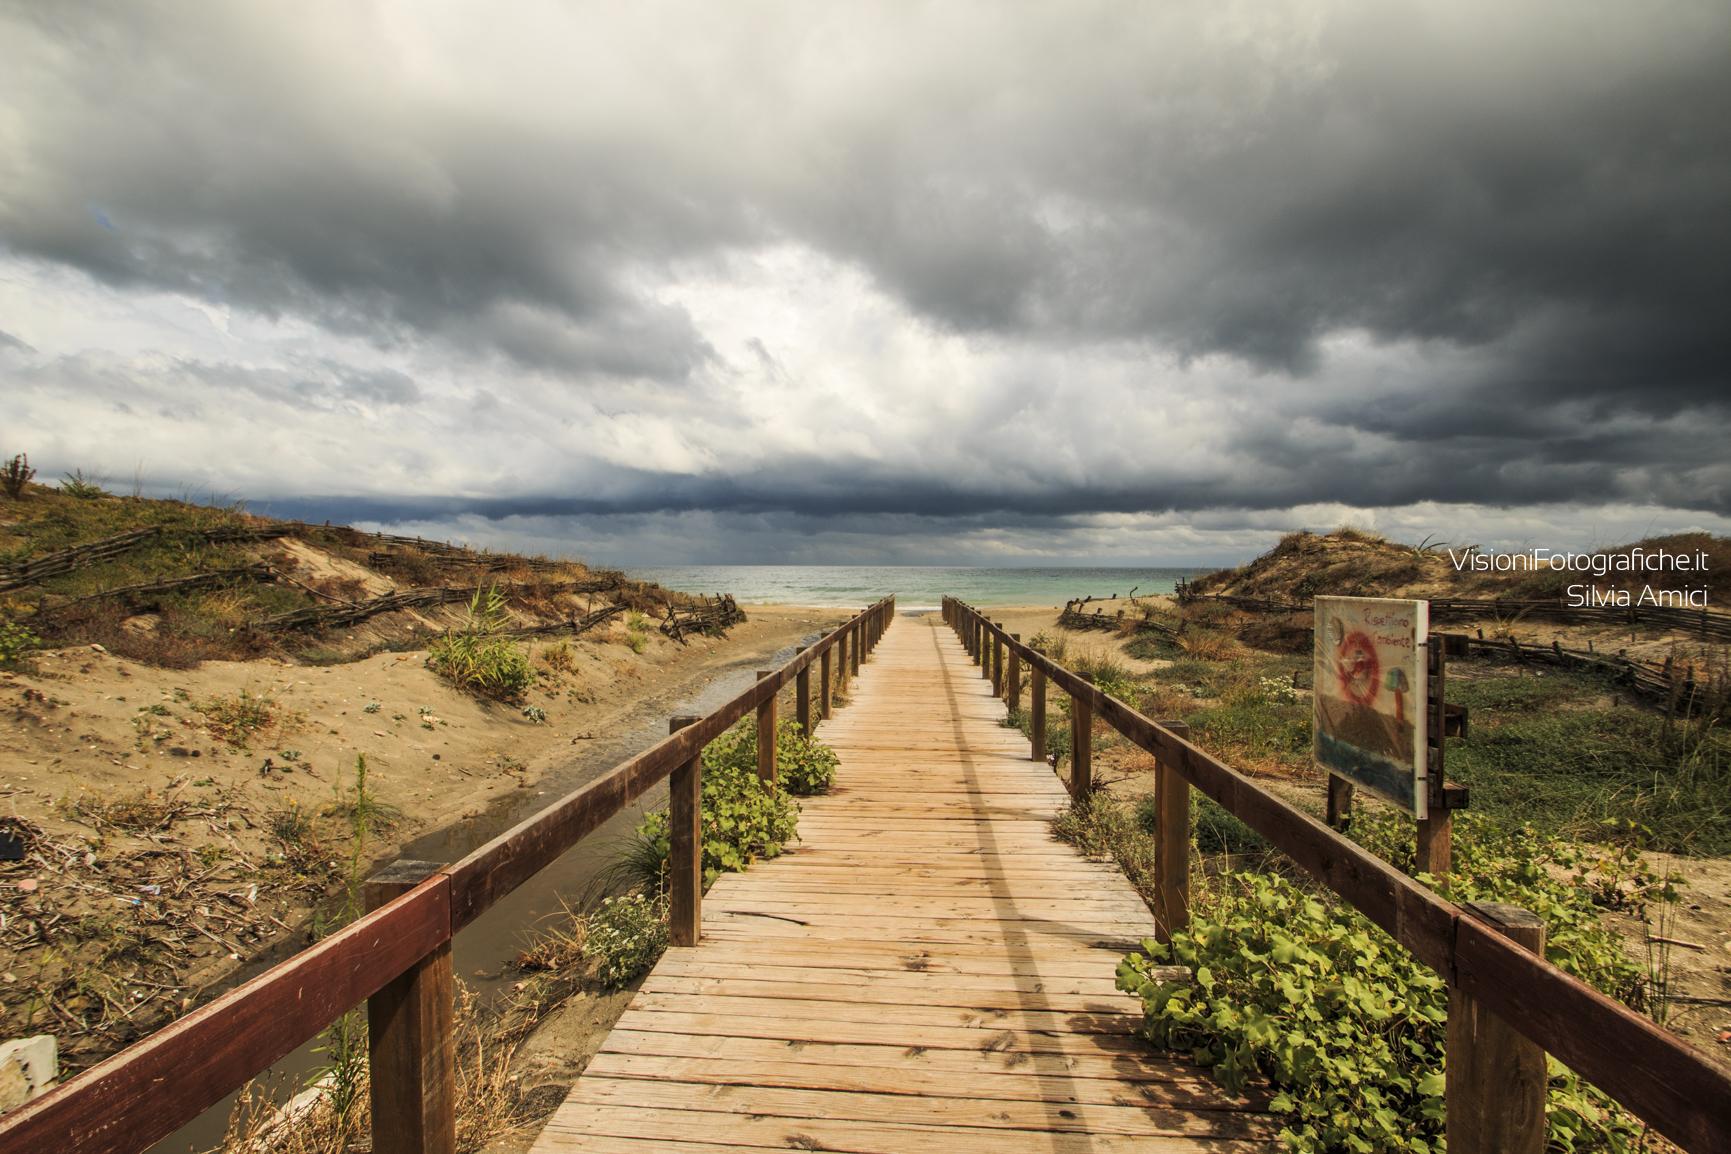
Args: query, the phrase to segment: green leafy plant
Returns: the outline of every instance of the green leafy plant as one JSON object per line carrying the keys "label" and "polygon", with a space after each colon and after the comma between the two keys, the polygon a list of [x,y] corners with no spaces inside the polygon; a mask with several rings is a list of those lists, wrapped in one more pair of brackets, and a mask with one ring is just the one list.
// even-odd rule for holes
{"label": "green leafy plant", "polygon": [[[1265,1078],[1276,1092],[1269,1106],[1285,1119],[1281,1133],[1289,1149],[1312,1154],[1345,1150],[1374,1154],[1442,1150],[1447,989],[1444,982],[1356,911],[1310,893],[1278,874],[1227,874],[1200,892],[1190,926],[1165,944],[1150,941],[1119,964],[1118,985],[1143,1000],[1146,1036],[1158,1047],[1187,1053],[1231,1090]],[[1548,1111],[1551,1150],[1636,1150],[1639,1124],[1569,1072],[1552,1063]],[[1177,963],[1190,969],[1193,981],[1168,981],[1155,967]]]}
{"label": "green leafy plant", "polygon": [[17,454],[0,466],[0,487],[10,499],[17,500],[23,497],[27,484],[36,475],[36,470],[30,466],[26,454]]}
{"label": "green leafy plant", "polygon": [[646,649],[649,639],[648,620],[644,614],[633,609],[626,615],[626,640],[629,647],[635,654],[642,654]]}
{"label": "green leafy plant", "polygon": [[21,623],[10,620],[0,620],[0,668],[15,669],[23,667],[29,661],[28,654],[41,646],[41,638]]}
{"label": "green leafy plant", "polygon": [[[1483,901],[1508,903],[1536,913],[1547,924],[1546,956],[1553,964],[1637,1010],[1649,1009],[1650,984],[1647,966],[1629,956],[1617,931],[1602,916],[1608,909],[1643,918],[1653,906],[1667,907],[1679,900],[1675,880],[1655,874],[1632,845],[1585,845],[1542,833],[1529,826],[1506,826],[1467,810],[1453,816],[1452,871],[1445,877],[1424,877],[1440,894],[1456,902]],[[1350,836],[1409,874],[1414,869],[1415,835],[1412,821],[1390,810],[1365,806],[1355,815]]]}
{"label": "green leafy plant", "polygon": [[73,473],[65,474],[58,486],[60,492],[75,499],[86,500],[93,500],[108,496],[108,493],[96,479],[85,477],[81,469],[76,469]]}
{"label": "green leafy plant", "polygon": [[213,736],[237,748],[244,748],[253,735],[273,725],[277,720],[277,709],[274,701],[269,695],[255,695],[243,688],[237,695],[215,697],[196,703],[193,707],[204,716],[206,727]]}
{"label": "green leafy plant", "polygon": [[536,724],[546,724],[547,716],[545,709],[539,706],[531,704],[523,707],[522,713],[525,718]]}
{"label": "green leafy plant", "polygon": [[[806,735],[794,719],[782,719],[777,726],[775,757],[778,781],[784,790],[797,796],[808,796],[826,793],[832,785],[839,762],[833,750],[820,740]],[[757,734],[754,720],[748,719],[736,725],[710,745],[705,753],[705,765],[712,767],[724,763],[739,770],[750,769],[754,774],[757,763]]]}
{"label": "green leafy plant", "polygon": [[400,808],[381,801],[370,789],[366,756],[362,754],[356,757],[352,790],[348,789],[339,777],[333,788],[333,801],[325,812],[330,815],[343,817],[350,825],[352,839],[358,845],[364,845],[368,834],[388,829],[400,821],[402,814]]}
{"label": "green leafy plant", "polygon": [[595,963],[597,980],[606,989],[619,990],[653,966],[668,944],[667,906],[661,898],[631,894],[606,898],[588,918],[583,947],[584,956]]}
{"label": "green leafy plant", "polygon": [[459,688],[490,698],[511,703],[519,702],[536,677],[524,648],[502,633],[509,621],[504,595],[496,585],[477,590],[471,601],[463,628],[448,631],[429,647],[426,665]]}
{"label": "green leafy plant", "polygon": [[1298,701],[1297,689],[1289,679],[1263,676],[1258,679],[1261,699],[1272,704],[1292,704]]}
{"label": "green leafy plant", "polygon": [[[702,794],[703,873],[706,886],[722,873],[741,871],[757,859],[777,857],[787,842],[795,837],[799,810],[789,793],[772,787],[756,775],[755,719],[747,717],[717,738],[705,749]],[[671,844],[666,810],[648,813],[616,866],[632,881],[651,889],[663,886]]]}

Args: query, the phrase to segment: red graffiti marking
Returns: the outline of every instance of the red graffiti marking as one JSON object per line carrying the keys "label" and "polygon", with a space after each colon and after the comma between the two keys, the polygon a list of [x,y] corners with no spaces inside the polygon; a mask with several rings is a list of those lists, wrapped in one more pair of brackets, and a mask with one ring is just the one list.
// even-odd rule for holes
{"label": "red graffiti marking", "polygon": [[1378,695],[1381,686],[1380,665],[1372,639],[1366,633],[1355,631],[1346,635],[1338,648],[1336,658],[1336,676],[1338,686],[1343,696],[1357,704],[1365,706],[1371,705]]}

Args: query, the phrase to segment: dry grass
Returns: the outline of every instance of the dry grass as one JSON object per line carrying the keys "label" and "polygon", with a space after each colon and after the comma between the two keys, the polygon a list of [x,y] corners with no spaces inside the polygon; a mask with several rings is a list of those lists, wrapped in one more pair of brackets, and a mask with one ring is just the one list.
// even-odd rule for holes
{"label": "dry grass", "polygon": [[[362,1068],[353,1072],[345,1105],[329,1090],[340,1082],[333,1072],[312,1089],[295,1096],[287,1107],[281,1105],[281,1086],[254,1081],[238,1097],[225,1137],[212,1154],[359,1154],[372,1149],[369,1084],[362,1057],[356,1057]],[[468,1154],[516,1131],[525,1123],[517,1077],[513,1070],[516,1042],[498,1042],[490,1033],[472,991],[460,984],[457,1009],[456,1107],[458,1151]]]}
{"label": "dry grass", "polygon": [[62,803],[65,811],[99,830],[110,828],[132,833],[147,833],[164,831],[195,808],[190,802],[176,796],[172,787],[161,795],[149,790],[105,800],[82,793],[77,799]]}
{"label": "dry grass", "polygon": [[585,931],[586,921],[567,905],[562,903],[562,913],[550,927],[536,933],[528,946],[515,957],[514,964],[520,970],[535,972],[554,972],[565,971],[581,966],[584,960]]}
{"label": "dry grass", "polygon": [[1180,633],[1177,638],[1177,644],[1187,657],[1212,661],[1226,660],[1238,654],[1241,649],[1239,642],[1229,634],[1217,630],[1205,628],[1192,628]]}
{"label": "dry grass", "polygon": [[548,668],[559,674],[569,674],[575,671],[576,666],[574,650],[568,641],[561,641],[552,645],[544,647],[538,653],[539,660]]}

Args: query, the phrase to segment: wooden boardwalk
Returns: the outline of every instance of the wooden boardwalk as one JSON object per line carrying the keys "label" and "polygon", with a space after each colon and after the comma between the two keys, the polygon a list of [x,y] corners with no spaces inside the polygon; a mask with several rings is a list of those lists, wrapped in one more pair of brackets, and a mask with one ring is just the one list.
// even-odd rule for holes
{"label": "wooden boardwalk", "polygon": [[896,620],[851,688],[852,701],[819,731],[841,756],[836,790],[804,801],[798,848],[779,859],[721,879],[704,898],[702,944],[667,951],[533,1148],[536,1153],[834,1150],[871,1154],[1271,1150],[1277,1145],[1267,1118],[1220,1090],[1197,1068],[1152,1054],[1133,1037],[1139,1005],[1113,987],[1116,963],[1155,927],[1145,907],[1115,866],[1087,861],[1049,835],[1048,822],[1067,800],[1050,767],[1029,760],[1027,741],[1000,723],[1004,708],[936,615]]}

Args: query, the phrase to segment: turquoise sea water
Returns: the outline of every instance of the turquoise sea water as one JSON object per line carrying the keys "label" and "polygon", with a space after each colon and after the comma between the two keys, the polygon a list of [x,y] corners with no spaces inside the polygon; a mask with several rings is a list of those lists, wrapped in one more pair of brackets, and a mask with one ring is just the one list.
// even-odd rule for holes
{"label": "turquoise sea water", "polygon": [[1070,598],[1127,594],[1134,586],[1141,593],[1171,593],[1178,578],[1194,577],[1210,570],[1185,568],[1010,568],[883,566],[688,566],[627,569],[629,575],[688,593],[730,593],[742,603],[830,606],[864,606],[893,591],[901,609],[936,609],[943,595],[952,595],[976,605],[1059,605]]}

